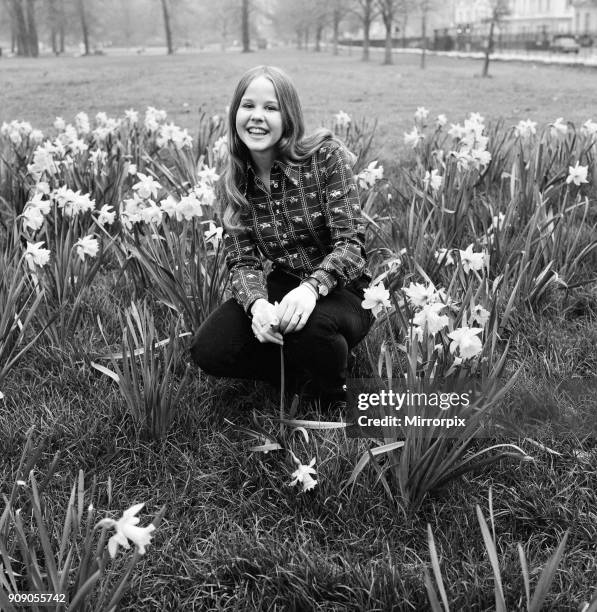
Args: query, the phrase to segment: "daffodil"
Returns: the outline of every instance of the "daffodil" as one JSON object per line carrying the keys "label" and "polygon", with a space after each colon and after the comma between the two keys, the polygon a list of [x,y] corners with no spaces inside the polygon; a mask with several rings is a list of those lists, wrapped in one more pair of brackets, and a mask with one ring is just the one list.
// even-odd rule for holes
{"label": "daffodil", "polygon": [[86,256],[92,257],[96,256],[99,249],[99,244],[92,234],[79,239],[75,244],[74,247],[81,261],[85,261]]}
{"label": "daffodil", "polygon": [[351,122],[351,118],[348,114],[341,110],[334,116],[334,125],[340,129],[344,129],[348,127]]}
{"label": "daffodil", "polygon": [[109,518],[101,519],[95,527],[101,527],[116,528],[116,533],[108,540],[108,550],[112,560],[116,556],[119,545],[126,549],[130,548],[129,541],[133,542],[140,554],[145,554],[146,550],[146,546],[150,544],[152,532],[156,529],[152,523],[146,527],[137,527],[140,520],[136,515],[143,507],[145,503],[141,503],[132,506],[126,510],[118,521]]}
{"label": "daffodil", "polygon": [[289,486],[294,486],[297,484],[301,483],[303,492],[313,489],[316,485],[317,481],[313,479],[311,475],[317,473],[313,466],[315,465],[315,459],[314,457],[308,465],[303,465],[294,457],[295,462],[297,463],[298,467],[291,475],[292,480],[289,484]]}
{"label": "daffodil", "polygon": [[446,307],[446,305],[441,303],[436,303],[428,304],[421,309],[413,318],[413,324],[417,325],[424,329],[427,326],[428,333],[434,335],[448,325],[449,321],[448,316],[439,314],[440,311]]}
{"label": "daffodil", "polygon": [[133,185],[133,190],[135,190],[140,198],[144,199],[157,196],[157,191],[161,188],[161,184],[152,177],[139,172],[137,174],[139,182]]}
{"label": "daffodil", "polygon": [[50,250],[41,247],[45,243],[43,242],[32,243],[28,243],[25,255],[25,258],[32,269],[35,266],[43,267],[48,263],[50,255]]}
{"label": "daffodil", "polygon": [[383,166],[377,166],[378,163],[376,159],[368,165],[366,169],[362,170],[357,176],[357,181],[360,187],[364,189],[370,188],[374,186],[377,181],[382,179],[384,170]]}
{"label": "daffodil", "polygon": [[404,292],[412,305],[416,307],[423,307],[429,304],[437,301],[435,287],[431,284],[426,287],[423,284],[411,282],[409,286],[403,289]]}
{"label": "daffodil", "polygon": [[464,272],[467,273],[471,270],[478,271],[482,270],[485,265],[487,257],[486,252],[476,253],[473,252],[473,244],[471,243],[464,251],[460,249],[460,258]]}
{"label": "daffodil", "polygon": [[446,115],[444,114],[439,114],[436,119],[436,123],[438,127],[442,127],[446,125],[448,120]]}
{"label": "daffodil", "polygon": [[563,122],[563,118],[559,117],[551,124],[550,124],[552,129],[552,133],[559,135],[566,135],[568,129],[567,124]]}
{"label": "daffodil", "polygon": [[520,120],[515,129],[515,133],[517,137],[523,138],[527,138],[531,136],[536,134],[536,129],[537,123],[529,119],[525,120]]}
{"label": "daffodil", "polygon": [[588,173],[588,166],[580,166],[578,160],[573,168],[571,165],[569,168],[569,173],[566,182],[568,184],[573,183],[578,186],[584,183],[588,183],[587,175]]}
{"label": "daffodil", "polygon": [[584,135],[587,136],[593,136],[597,135],[597,122],[595,122],[590,119],[588,119],[582,126],[581,130]]}
{"label": "daffodil", "polygon": [[467,359],[477,356],[482,350],[482,344],[481,340],[478,336],[483,330],[483,328],[460,327],[447,335],[452,341],[450,345],[450,352],[455,353],[457,349],[459,352],[459,356],[463,359]]}
{"label": "daffodil", "polygon": [[116,214],[111,205],[106,204],[100,209],[97,221],[101,226],[113,224],[115,220]]}
{"label": "daffodil", "polygon": [[389,291],[384,287],[383,283],[379,283],[378,285],[364,289],[364,299],[361,304],[364,309],[371,309],[374,316],[377,317],[384,307],[390,307],[391,304]]}
{"label": "daffodil", "polygon": [[205,242],[210,244],[216,249],[222,240],[223,228],[217,226],[210,219],[208,230],[204,231]]}
{"label": "daffodil", "polygon": [[441,186],[443,182],[443,177],[439,173],[437,169],[434,169],[430,172],[426,170],[425,176],[423,181],[426,191],[430,186],[433,191],[437,191]]}
{"label": "daffodil", "polygon": [[472,315],[472,320],[477,321],[480,325],[484,327],[490,317],[490,312],[484,308],[480,305],[475,305],[472,311],[473,317]]}
{"label": "daffodil", "polygon": [[422,122],[427,118],[429,114],[429,110],[427,108],[420,106],[422,107],[417,107],[417,108],[414,114],[414,117],[416,121]]}
{"label": "daffodil", "polygon": [[413,148],[415,148],[419,142],[421,140],[425,137],[418,131],[417,127],[414,127],[412,131],[407,133],[406,131],[404,134],[404,144]]}
{"label": "daffodil", "polygon": [[455,262],[451,254],[451,250],[444,248],[440,248],[436,250],[434,256],[438,264],[442,264],[446,266],[450,265],[454,265]]}

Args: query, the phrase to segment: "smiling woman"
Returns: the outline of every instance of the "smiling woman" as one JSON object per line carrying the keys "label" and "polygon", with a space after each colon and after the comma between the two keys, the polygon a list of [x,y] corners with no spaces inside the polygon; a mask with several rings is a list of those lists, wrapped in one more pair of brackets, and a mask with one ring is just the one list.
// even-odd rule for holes
{"label": "smiling woman", "polygon": [[[365,337],[372,323],[372,314],[361,307],[364,289],[370,281],[364,246],[364,224],[352,169],[353,155],[327,130],[320,130],[306,137],[300,100],[291,79],[278,68],[260,66],[245,73],[236,87],[228,113],[228,162],[219,191],[227,264],[230,272],[233,297],[217,309],[204,323],[195,337],[192,353],[197,364],[208,373],[218,376],[260,379],[276,384],[280,379],[280,361],[278,345],[282,347],[285,366],[293,389],[299,391],[309,382],[309,390],[319,395],[325,403],[345,403],[345,384],[349,351]],[[272,272],[265,278],[263,258],[273,262]]]}

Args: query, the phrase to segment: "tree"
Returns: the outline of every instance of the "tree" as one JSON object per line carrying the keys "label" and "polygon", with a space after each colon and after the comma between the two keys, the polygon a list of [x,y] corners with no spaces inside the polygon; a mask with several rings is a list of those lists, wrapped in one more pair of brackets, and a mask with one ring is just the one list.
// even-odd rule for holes
{"label": "tree", "polygon": [[397,10],[401,0],[377,0],[382,19],[386,30],[384,64],[390,66],[393,62],[392,50],[393,44],[393,38],[392,34],[393,26]]}
{"label": "tree", "polygon": [[370,27],[372,23],[377,15],[375,0],[356,0],[356,11],[353,11],[359,18],[363,27],[363,44],[362,61],[369,61],[369,39]]}
{"label": "tree", "polygon": [[505,15],[509,14],[509,10],[507,0],[492,0],[491,5],[491,14],[489,18],[484,21],[489,22],[489,30],[487,42],[485,48],[485,54],[482,77],[489,77],[489,71],[490,57],[494,49],[494,38],[495,26],[499,24]]}
{"label": "tree", "polygon": [[80,22],[84,48],[84,55],[86,56],[90,55],[89,30],[86,11],[85,0],[78,0],[77,6],[78,10],[78,14]]}
{"label": "tree", "polygon": [[35,16],[35,0],[6,0],[11,22],[12,37],[15,44],[17,55],[29,57],[37,57],[39,54],[39,46]]}
{"label": "tree", "polygon": [[174,54],[174,51],[172,39],[172,35],[170,19],[170,13],[168,4],[168,0],[161,0],[162,7],[167,47],[167,51],[168,55]]}
{"label": "tree", "polygon": [[242,17],[241,21],[242,25],[242,40],[243,48],[242,52],[246,53],[251,51],[250,46],[250,36],[249,13],[250,11],[249,0],[242,0]]}

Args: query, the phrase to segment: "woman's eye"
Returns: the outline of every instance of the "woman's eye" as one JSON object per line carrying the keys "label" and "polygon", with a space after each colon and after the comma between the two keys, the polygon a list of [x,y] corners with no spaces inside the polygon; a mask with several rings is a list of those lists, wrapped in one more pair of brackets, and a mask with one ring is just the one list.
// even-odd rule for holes
{"label": "woman's eye", "polygon": [[276,111],[278,110],[277,107],[272,106],[268,106],[267,108],[266,106],[266,110],[272,111]]}

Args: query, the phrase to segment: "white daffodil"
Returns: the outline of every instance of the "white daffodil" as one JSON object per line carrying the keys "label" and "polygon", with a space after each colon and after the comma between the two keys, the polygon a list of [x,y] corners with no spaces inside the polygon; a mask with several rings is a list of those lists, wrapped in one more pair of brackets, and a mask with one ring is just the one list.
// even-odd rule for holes
{"label": "white daffodil", "polygon": [[92,257],[96,256],[99,249],[99,242],[95,239],[93,235],[89,235],[82,238],[80,238],[74,246],[76,252],[82,261],[84,262],[86,256]]}
{"label": "white daffodil", "polygon": [[75,125],[76,129],[79,134],[88,134],[90,131],[90,125],[88,115],[83,112],[79,112],[75,117]]}
{"label": "white daffodil", "polygon": [[155,529],[155,525],[151,524],[146,527],[137,527],[140,520],[136,515],[143,507],[145,503],[141,503],[132,506],[126,510],[118,521],[108,518],[103,519],[98,522],[95,528],[100,527],[116,528],[116,533],[108,540],[108,550],[112,560],[116,556],[119,545],[126,549],[130,549],[129,540],[137,547],[139,554],[145,554],[146,550],[146,546],[150,544],[152,533]]}
{"label": "white daffodil", "polygon": [[5,397],[4,393],[0,391],[0,400],[4,400],[5,398]]}
{"label": "white daffodil", "polygon": [[113,209],[111,205],[106,204],[100,209],[97,221],[102,226],[106,225],[110,225],[114,223],[116,217],[116,213]]}
{"label": "white daffodil", "polygon": [[313,489],[318,482],[312,478],[311,474],[316,474],[316,471],[313,466],[315,465],[315,459],[314,457],[308,465],[302,465],[295,457],[295,461],[298,465],[298,468],[292,473],[291,478],[294,478],[289,484],[289,486],[294,486],[297,484],[301,483],[303,488],[303,492]]}
{"label": "white daffodil", "polygon": [[419,326],[423,329],[427,326],[428,333],[434,335],[449,324],[449,320],[448,316],[439,314],[440,311],[446,307],[446,305],[441,303],[434,303],[425,305],[413,318],[413,324]]}
{"label": "white daffodil", "polygon": [[591,121],[593,120],[589,119],[582,125],[581,130],[584,136],[593,136],[597,135],[597,122]]}
{"label": "white daffodil", "polygon": [[414,117],[416,121],[423,122],[426,120],[429,114],[429,110],[426,108],[422,106],[416,108],[416,110],[414,114]]}
{"label": "white daffodil", "polygon": [[209,222],[209,229],[204,231],[204,236],[205,242],[211,244],[216,250],[222,239],[223,229],[224,228],[216,226],[214,222],[210,220]]}
{"label": "white daffodil", "polygon": [[440,248],[436,250],[434,255],[437,262],[446,266],[456,264],[451,254],[451,250],[444,248]]}
{"label": "white daffodil", "polygon": [[436,291],[435,287],[431,284],[427,287],[419,283],[413,283],[411,282],[409,286],[403,289],[410,303],[415,307],[423,307],[437,301]]}
{"label": "white daffodil", "polygon": [[467,359],[477,356],[482,350],[482,344],[481,340],[478,336],[483,330],[483,328],[477,328],[463,327],[455,330],[447,335],[452,341],[450,345],[450,352],[455,353],[458,349],[461,359]]}
{"label": "white daffodil", "polygon": [[383,178],[384,169],[383,166],[377,166],[378,161],[374,160],[363,170],[357,175],[357,181],[359,186],[364,189],[373,187],[375,183]]}
{"label": "white daffodil", "polygon": [[537,123],[529,119],[525,120],[520,120],[515,129],[515,133],[517,137],[524,138],[528,138],[531,136],[536,134],[536,129]]}
{"label": "white daffodil", "polygon": [[138,112],[132,108],[125,110],[125,118],[129,123],[133,124],[133,125],[138,123]]}
{"label": "white daffodil", "polygon": [[559,117],[550,125],[552,129],[552,134],[561,135],[566,135],[568,130],[567,124],[563,122],[563,118]]}
{"label": "white daffodil", "polygon": [[362,308],[367,309],[371,309],[374,316],[377,317],[382,310],[391,306],[389,291],[384,287],[383,283],[379,283],[378,285],[364,289],[364,299],[361,304]]}
{"label": "white daffodil", "polygon": [[348,127],[352,121],[350,116],[346,113],[341,110],[336,114],[334,116],[334,126],[340,129],[344,129]]}
{"label": "white daffodil", "polygon": [[442,127],[446,125],[448,121],[447,116],[444,114],[439,114],[436,119],[436,123],[437,127]]}
{"label": "white daffodil", "polygon": [[452,124],[448,132],[449,136],[456,139],[460,139],[464,137],[467,133],[465,127],[460,124]]}
{"label": "white daffodil", "polygon": [[484,308],[480,305],[475,305],[472,311],[472,320],[477,322],[480,325],[484,327],[489,319],[490,317],[490,312]]}
{"label": "white daffodil", "polygon": [[53,124],[54,128],[55,128],[60,131],[64,130],[66,126],[66,124],[65,120],[61,117],[57,116],[54,121]]}
{"label": "white daffodil", "polygon": [[[192,193],[191,195],[185,196],[177,203],[175,211],[177,221],[186,220],[190,220],[195,217],[200,217],[203,213],[200,200]],[[163,209],[163,202],[162,207]]]}
{"label": "white daffodil", "polygon": [[404,144],[413,148],[415,148],[419,142],[421,140],[425,137],[418,130],[415,126],[412,131],[404,133]]}
{"label": "white daffodil", "polygon": [[155,202],[149,201],[147,206],[140,209],[140,213],[141,218],[144,222],[148,224],[153,223],[158,223],[162,220],[163,211]]}
{"label": "white daffodil", "polygon": [[486,263],[487,255],[485,252],[475,253],[473,251],[473,245],[472,242],[464,251],[459,249],[462,266],[465,273],[467,273],[471,270],[478,271],[482,270]]}
{"label": "white daffodil", "polygon": [[227,136],[225,135],[217,139],[214,144],[212,148],[212,153],[213,151],[214,157],[218,160],[223,160],[226,156],[228,152],[228,145]]}
{"label": "white daffodil", "polygon": [[423,181],[426,191],[430,186],[433,191],[437,191],[443,183],[443,177],[439,173],[438,169],[434,169],[430,172],[426,170],[425,176]]}
{"label": "white daffodil", "polygon": [[132,163],[128,165],[127,171],[128,175],[133,176],[137,175],[137,168],[136,164],[132,164]]}
{"label": "white daffodil", "polygon": [[573,183],[578,186],[584,183],[588,183],[587,175],[588,175],[588,166],[580,166],[578,160],[573,168],[571,165],[569,168],[569,173],[566,182],[568,184]]}
{"label": "white daffodil", "polygon": [[50,255],[50,250],[41,247],[45,243],[43,242],[32,243],[28,243],[25,255],[25,258],[31,268],[35,266],[43,267],[48,263]]}
{"label": "white daffodil", "polygon": [[138,172],[136,176],[140,181],[133,186],[133,190],[135,190],[140,198],[147,199],[151,197],[155,198],[159,189],[161,188],[161,184],[152,177],[148,175]]}

